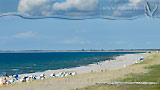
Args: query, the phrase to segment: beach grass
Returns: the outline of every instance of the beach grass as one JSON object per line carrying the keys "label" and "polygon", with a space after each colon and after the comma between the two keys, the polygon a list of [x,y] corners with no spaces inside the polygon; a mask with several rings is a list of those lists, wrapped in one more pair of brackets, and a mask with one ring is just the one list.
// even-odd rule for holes
{"label": "beach grass", "polygon": [[[129,82],[136,82],[134,81],[139,82],[160,82],[160,70],[159,72],[160,68],[160,64],[156,61],[160,61],[160,54],[158,53],[159,54],[154,54],[150,57],[143,61],[144,62],[139,63],[139,65],[143,64],[147,65],[143,67],[149,71],[146,73],[131,73],[125,76],[127,77],[121,81],[127,82],[131,81]],[[153,66],[152,64],[153,62]]]}
{"label": "beach grass", "polygon": [[75,90],[160,90],[160,85],[142,85],[132,84],[133,85],[128,84],[130,85],[126,84],[112,85],[104,84],[100,84],[98,85],[94,85],[84,88],[78,89],[78,88]]}
{"label": "beach grass", "polygon": [[153,65],[151,66],[146,67],[144,68],[149,69],[149,72],[147,73],[137,73],[139,74],[132,73],[125,76],[128,78],[126,78],[121,81],[128,82],[160,82],[160,70],[159,72],[160,68],[160,65]]}
{"label": "beach grass", "polygon": [[[160,83],[160,70],[159,72],[160,68],[160,53],[155,53],[146,58],[143,62],[136,64],[130,66],[130,68],[143,66],[145,72],[135,73],[130,73],[126,75],[125,76],[123,79],[119,79],[118,81],[123,82],[156,82]],[[149,84],[151,85],[147,84],[146,85],[142,84],[120,84],[116,85],[104,84],[96,84],[98,85],[94,85],[79,89],[75,89],[78,90],[160,90],[160,84]]]}

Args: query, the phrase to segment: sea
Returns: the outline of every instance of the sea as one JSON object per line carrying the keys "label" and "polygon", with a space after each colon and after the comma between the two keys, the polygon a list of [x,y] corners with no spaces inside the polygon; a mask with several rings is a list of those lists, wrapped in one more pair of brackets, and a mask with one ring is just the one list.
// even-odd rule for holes
{"label": "sea", "polygon": [[29,73],[40,72],[48,70],[52,70],[68,68],[76,67],[85,66],[89,64],[91,64],[108,60],[112,60],[117,56],[119,56],[125,54],[144,53],[142,52],[41,52],[39,53],[0,53],[0,75],[9,74],[9,75],[14,74],[20,74]]}

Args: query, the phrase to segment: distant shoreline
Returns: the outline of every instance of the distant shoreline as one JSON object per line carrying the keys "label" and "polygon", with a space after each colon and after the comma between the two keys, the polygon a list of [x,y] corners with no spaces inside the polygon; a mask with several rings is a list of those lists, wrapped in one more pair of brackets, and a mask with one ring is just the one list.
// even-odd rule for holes
{"label": "distant shoreline", "polygon": [[0,53],[42,53],[55,52],[136,52],[134,53],[138,52],[136,53],[140,52],[144,53],[148,51],[135,51],[129,50],[121,51],[115,50],[109,51],[111,50],[102,51],[98,50],[100,51],[96,50],[97,51],[91,51],[87,50],[89,51],[85,50],[87,51],[74,50],[65,50],[67,51],[63,50],[65,51],[0,51]]}

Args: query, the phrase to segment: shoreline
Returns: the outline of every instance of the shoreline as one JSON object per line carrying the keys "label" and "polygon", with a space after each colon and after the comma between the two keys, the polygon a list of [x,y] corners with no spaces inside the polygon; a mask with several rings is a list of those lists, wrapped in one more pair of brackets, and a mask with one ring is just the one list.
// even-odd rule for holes
{"label": "shoreline", "polygon": [[86,66],[75,67],[71,68],[60,69],[54,70],[48,70],[41,72],[30,73],[24,74],[19,74],[19,78],[21,78],[27,76],[33,75],[40,76],[41,74],[45,74],[47,79],[48,77],[49,79],[50,74],[55,73],[57,74],[61,72],[76,72],[78,74],[82,74],[92,72],[99,72],[107,70],[115,70],[123,68],[131,65],[136,63],[141,57],[145,57],[145,53],[137,53],[133,54],[124,54],[119,56],[115,56],[113,60],[105,60],[107,61],[98,62],[98,66],[96,62],[96,64],[90,64]]}
{"label": "shoreline", "polygon": [[44,50],[43,52],[43,50],[37,51],[33,51],[35,50],[31,51],[33,50],[29,51],[31,50],[27,51],[0,51],[0,53],[48,53],[61,52],[130,52],[137,53],[141,52],[144,53],[149,51],[141,50],[137,51],[139,50],[135,51],[137,50],[133,51],[135,50],[126,50],[122,51],[114,50],[103,50],[105,51],[97,50],[93,51],[95,50],[92,51],[88,50],[83,51],[79,50],[70,50],[62,51],[64,50],[60,51],[48,51]]}
{"label": "shoreline", "polygon": [[[145,58],[144,62],[149,59],[152,58],[152,55],[145,53],[141,53],[137,54],[128,54],[122,55],[117,57],[117,60],[111,61],[110,61],[109,65],[112,65],[111,62],[116,64],[114,64],[116,68],[110,67],[111,68],[105,71],[91,72],[90,71],[86,73],[79,73],[76,75],[72,76],[58,77],[52,78],[48,78],[41,80],[34,80],[30,82],[24,83],[13,84],[5,86],[0,87],[0,90],[46,90],[44,89],[51,90],[72,90],[80,88],[83,88],[89,86],[94,85],[98,83],[110,82],[114,82],[118,80],[120,80],[126,77],[125,75],[129,74],[130,73],[144,73],[149,71],[145,69],[144,70],[144,66],[146,66],[146,64],[135,64],[135,60],[139,60],[142,56],[143,57]],[[131,62],[125,66],[125,69],[123,66],[122,61],[126,61]],[[116,63],[116,61],[122,62],[120,65],[119,63],[119,68]],[[100,64],[104,63],[105,62],[101,62]],[[129,60],[126,59],[130,58],[129,59]],[[83,70],[86,71],[86,69]],[[41,73],[40,71],[39,75]],[[152,64],[155,62],[151,63]],[[128,62],[124,62],[126,63]],[[90,66],[92,66],[91,64]],[[49,72],[48,74],[50,74]],[[117,69],[118,68],[120,69]]]}

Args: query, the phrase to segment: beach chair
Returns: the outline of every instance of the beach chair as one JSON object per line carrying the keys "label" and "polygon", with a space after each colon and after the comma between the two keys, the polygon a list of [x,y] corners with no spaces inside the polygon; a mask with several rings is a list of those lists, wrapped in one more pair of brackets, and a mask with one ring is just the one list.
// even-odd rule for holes
{"label": "beach chair", "polygon": [[45,79],[45,74],[41,74],[40,77],[40,79]]}
{"label": "beach chair", "polygon": [[2,83],[2,78],[0,78],[0,86]]}
{"label": "beach chair", "polygon": [[55,77],[56,75],[57,74],[53,73],[49,76],[51,77]]}
{"label": "beach chair", "polygon": [[27,76],[26,76],[21,79],[19,80],[22,82],[26,82],[26,79],[29,77]]}
{"label": "beach chair", "polygon": [[7,85],[11,84],[11,82],[7,80],[6,79],[6,83]]}
{"label": "beach chair", "polygon": [[31,77],[32,80],[36,80],[37,75],[36,77],[36,75],[32,75],[32,79]]}
{"label": "beach chair", "polygon": [[66,71],[64,75],[67,76],[70,74],[67,72]]}
{"label": "beach chair", "polygon": [[76,75],[77,73],[76,72],[72,72],[71,76],[72,75]]}
{"label": "beach chair", "polygon": [[36,78],[38,80],[42,79],[40,77],[40,76]]}
{"label": "beach chair", "polygon": [[29,77],[28,77],[26,78],[26,82],[28,82],[32,79]]}
{"label": "beach chair", "polygon": [[59,75],[59,76],[63,77],[64,76],[64,72],[60,72]]}
{"label": "beach chair", "polygon": [[60,74],[56,74],[55,77],[60,77]]}

